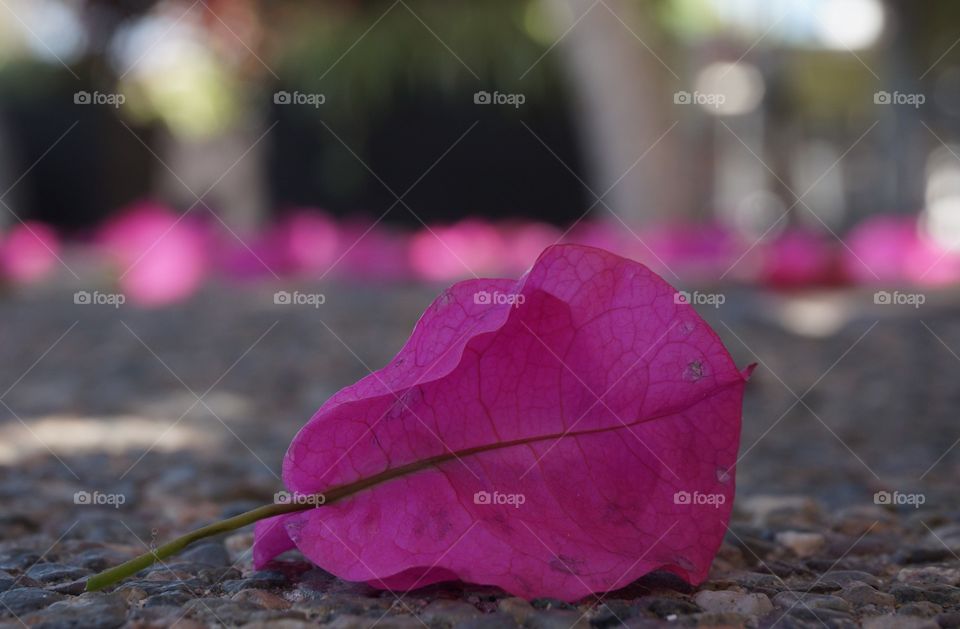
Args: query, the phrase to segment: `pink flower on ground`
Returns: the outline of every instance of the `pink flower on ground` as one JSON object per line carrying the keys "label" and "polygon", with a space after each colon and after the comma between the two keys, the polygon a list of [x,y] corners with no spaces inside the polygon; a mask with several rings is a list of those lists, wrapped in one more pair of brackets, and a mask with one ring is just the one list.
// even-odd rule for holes
{"label": "pink flower on ground", "polygon": [[431,281],[446,280],[477,276],[481,277],[499,273],[503,269],[505,249],[503,239],[495,227],[481,220],[469,219],[450,226],[431,226],[420,231],[413,236],[410,245],[410,260],[413,271],[419,278]]}
{"label": "pink flower on ground", "polygon": [[52,273],[58,263],[58,258],[61,248],[60,241],[55,231],[47,225],[29,220],[27,223],[16,223],[5,237],[0,236],[0,275],[15,283],[28,284],[44,279]]}
{"label": "pink flower on ground", "polygon": [[199,288],[205,278],[208,269],[209,233],[194,217],[182,217],[164,206],[150,202],[142,202],[125,209],[102,228],[98,239],[101,245],[116,264],[121,289],[131,302],[144,306],[160,306],[186,299]]}
{"label": "pink flower on ground", "polygon": [[830,283],[836,279],[836,267],[835,248],[822,233],[800,228],[792,228],[762,246],[763,254],[762,277],[763,281],[776,287],[786,288]]}
{"label": "pink flower on ground", "polygon": [[345,492],[339,500],[257,523],[254,562],[260,568],[276,555],[295,546],[316,564],[342,578],[392,589],[410,589],[449,579],[494,585],[524,597],[550,596],[570,600],[624,586],[652,570],[664,569],[694,584],[704,580],[725,533],[732,506],[743,389],[750,369],[740,372],[716,334],[667,283],[640,264],[597,249],[573,245],[548,247],[521,280],[489,279],[463,281],[446,290],[425,312],[403,349],[386,367],[335,394],[294,438],[283,463],[284,483],[296,496]]}

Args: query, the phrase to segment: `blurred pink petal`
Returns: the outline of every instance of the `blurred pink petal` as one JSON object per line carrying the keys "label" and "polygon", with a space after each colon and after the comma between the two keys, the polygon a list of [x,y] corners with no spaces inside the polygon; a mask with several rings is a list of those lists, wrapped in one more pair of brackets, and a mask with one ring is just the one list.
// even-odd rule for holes
{"label": "blurred pink petal", "polygon": [[395,231],[381,223],[371,228],[370,222],[352,221],[343,227],[338,255],[338,261],[331,274],[357,279],[387,281],[403,280],[410,278],[409,255],[409,237],[405,234]]}
{"label": "blurred pink petal", "polygon": [[777,287],[790,287],[830,283],[834,279],[835,265],[835,247],[822,233],[800,228],[791,228],[763,246],[762,281]]}
{"label": "blurred pink petal", "polygon": [[415,274],[422,279],[434,281],[471,277],[475,275],[481,277],[499,274],[504,267],[505,244],[498,230],[487,222],[476,219],[468,219],[450,226],[432,226],[413,235],[410,247],[411,266]]}
{"label": "blurred pink petal", "polygon": [[960,255],[945,250],[925,237],[921,235],[917,218],[913,216],[899,216],[883,215],[869,218],[855,227],[845,238],[849,251],[844,251],[843,268],[847,277],[854,281],[871,284],[882,283],[913,283],[929,285],[945,284],[960,281]]}
{"label": "blurred pink petal", "polygon": [[159,306],[179,301],[192,295],[201,285],[207,272],[210,236],[196,218],[180,216],[165,206],[151,202],[141,202],[124,210],[103,227],[99,236],[99,242],[117,265],[121,289],[133,303],[145,306]]}
{"label": "blurred pink petal", "polygon": [[29,284],[44,279],[52,272],[58,263],[58,256],[61,248],[60,241],[55,231],[47,225],[36,222],[17,223],[0,242],[0,274],[15,283]]}
{"label": "blurred pink petal", "polygon": [[324,211],[310,208],[300,208],[288,214],[277,227],[277,237],[286,259],[285,267],[294,273],[315,276],[325,273],[331,264],[336,260],[340,237],[337,225]]}
{"label": "blurred pink petal", "polygon": [[505,243],[505,268],[503,272],[510,274],[517,274],[525,272],[534,263],[541,252],[549,246],[558,243],[562,235],[562,231],[556,227],[548,224],[536,222],[525,223],[503,226],[502,232]]}
{"label": "blurred pink petal", "polygon": [[749,245],[734,231],[719,224],[676,223],[658,226],[643,230],[634,249],[634,257],[649,265],[653,269],[669,277],[676,276],[684,280],[719,280],[728,270],[732,276],[742,279],[751,273],[752,268],[747,260],[750,256],[741,259],[748,251]]}
{"label": "blurred pink petal", "polygon": [[565,243],[575,243],[604,249],[620,255],[629,255],[633,253],[634,246],[639,244],[626,228],[614,220],[608,221],[582,221],[573,227],[564,239]]}

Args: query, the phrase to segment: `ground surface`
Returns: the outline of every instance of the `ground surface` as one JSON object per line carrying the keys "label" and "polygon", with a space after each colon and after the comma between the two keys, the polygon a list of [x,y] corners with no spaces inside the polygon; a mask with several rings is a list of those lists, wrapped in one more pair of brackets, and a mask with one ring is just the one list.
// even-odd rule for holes
{"label": "ground surface", "polygon": [[[960,627],[960,489],[956,483],[960,450],[950,448],[960,436],[960,309],[949,294],[930,295],[921,309],[873,305],[871,293],[844,293],[831,299],[766,298],[734,290],[721,308],[704,312],[741,364],[761,362],[748,391],[735,517],[709,582],[697,589],[655,574],[622,591],[568,605],[551,600],[522,601],[485,587],[446,586],[397,595],[338,580],[300,561],[257,574],[250,566],[250,532],[241,531],[203,544],[103,594],[81,594],[84,577],[194,527],[271,501],[283,452],[294,432],[332,392],[385,363],[399,347],[434,289],[327,287],[323,308],[273,305],[274,286],[244,289],[211,289],[185,306],[152,312],[75,304],[66,289],[6,296],[0,308],[0,625],[58,627],[330,626],[335,627],[613,627],[617,626]],[[90,493],[92,502],[122,495],[123,505],[74,504],[77,491]],[[923,505],[875,505],[878,490]]]}

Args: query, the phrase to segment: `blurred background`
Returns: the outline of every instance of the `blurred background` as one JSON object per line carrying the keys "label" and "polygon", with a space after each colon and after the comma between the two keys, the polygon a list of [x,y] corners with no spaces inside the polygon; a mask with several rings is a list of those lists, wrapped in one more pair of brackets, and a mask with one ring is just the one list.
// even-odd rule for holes
{"label": "blurred background", "polygon": [[[0,493],[17,511],[0,522],[10,536],[65,527],[82,514],[85,538],[164,532],[270,500],[288,440],[331,393],[387,363],[441,286],[462,278],[520,275],[550,243],[582,241],[643,261],[689,295],[741,363],[761,363],[748,390],[740,475],[742,494],[801,493],[835,505],[870,500],[874,492],[922,487],[935,507],[937,492],[956,493],[960,239],[960,5],[944,0],[913,3],[890,0],[513,0],[476,3],[409,0],[256,1],[252,0],[0,0],[0,393]],[[127,495],[121,529],[111,509],[54,510],[58,496],[99,488]]]}
{"label": "blurred background", "polygon": [[[0,12],[0,223],[4,232],[4,276],[11,284],[36,282],[52,274],[78,274],[63,257],[80,247],[87,258],[110,261],[137,301],[151,305],[184,299],[210,278],[266,276],[363,277],[376,280],[441,279],[521,272],[544,245],[563,239],[590,242],[642,259],[674,279],[738,280],[779,286],[896,281],[944,285],[960,278],[960,164],[954,147],[960,113],[954,6],[948,2],[926,3],[922,9],[880,0],[785,0],[773,2],[695,0],[486,2],[478,6],[429,2],[228,2],[5,1]],[[162,276],[166,257],[190,269],[180,280],[143,280]]]}

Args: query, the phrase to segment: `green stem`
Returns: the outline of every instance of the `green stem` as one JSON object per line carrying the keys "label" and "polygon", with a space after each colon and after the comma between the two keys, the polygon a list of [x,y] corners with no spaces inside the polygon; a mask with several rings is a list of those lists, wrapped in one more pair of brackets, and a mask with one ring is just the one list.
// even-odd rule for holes
{"label": "green stem", "polygon": [[287,503],[265,505],[230,518],[200,528],[175,539],[131,560],[90,577],[86,584],[86,591],[96,591],[129,577],[157,562],[176,554],[195,541],[225,532],[235,530],[260,520],[279,515],[316,508],[316,504]]}

